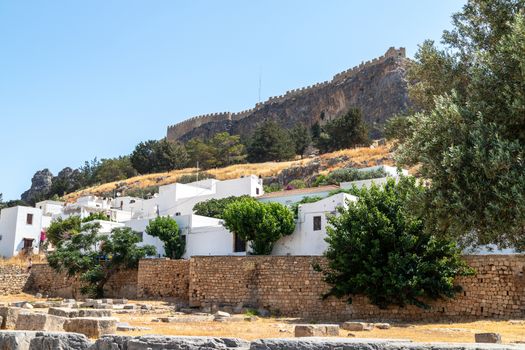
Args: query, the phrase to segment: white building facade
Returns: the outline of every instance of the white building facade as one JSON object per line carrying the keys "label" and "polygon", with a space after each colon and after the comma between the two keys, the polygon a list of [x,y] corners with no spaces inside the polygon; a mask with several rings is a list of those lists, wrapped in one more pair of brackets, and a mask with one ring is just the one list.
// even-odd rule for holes
{"label": "white building facade", "polygon": [[31,253],[38,253],[39,249],[42,230],[42,210],[38,208],[19,206],[8,208],[2,209],[0,213],[0,257],[9,258],[17,255],[22,252]]}

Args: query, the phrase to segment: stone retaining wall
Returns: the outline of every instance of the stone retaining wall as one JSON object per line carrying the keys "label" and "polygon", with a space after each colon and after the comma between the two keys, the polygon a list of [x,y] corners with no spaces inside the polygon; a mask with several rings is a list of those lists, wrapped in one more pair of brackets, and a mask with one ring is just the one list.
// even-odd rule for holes
{"label": "stone retaining wall", "polygon": [[174,298],[186,302],[188,301],[189,285],[189,270],[190,262],[186,260],[152,259],[146,259],[140,261],[139,265],[137,287],[137,296],[140,298]]}
{"label": "stone retaining wall", "polygon": [[320,273],[315,271],[312,266],[313,262],[325,263],[322,257],[277,256],[243,257],[193,257],[190,263],[190,304],[194,306],[223,305],[237,305],[241,303],[246,306],[263,307],[280,314],[311,319],[324,320],[370,318],[400,320],[419,320],[426,319],[490,317],[494,318],[525,317],[525,279],[524,275],[525,255],[500,255],[498,256],[466,256],[468,263],[477,270],[477,275],[458,279],[464,290],[456,299],[432,302],[430,309],[425,310],[412,306],[383,310],[371,305],[362,297],[355,297],[351,305],[344,301],[332,298],[323,301],[320,296],[328,290],[328,286],[322,281]]}
{"label": "stone retaining wall", "polygon": [[[39,292],[53,297],[76,298],[81,296],[80,290],[81,286],[80,282],[75,278],[70,278],[65,274],[59,274],[46,264],[37,264],[32,267],[31,275],[26,287],[26,291],[33,292]],[[112,276],[106,284],[104,289],[105,291],[105,296],[115,298],[136,298],[137,294],[137,280],[138,274],[137,270],[121,271]]]}
{"label": "stone retaining wall", "polygon": [[22,293],[29,277],[29,273],[28,273],[26,268],[20,266],[14,265],[0,265],[0,295],[17,294]]}

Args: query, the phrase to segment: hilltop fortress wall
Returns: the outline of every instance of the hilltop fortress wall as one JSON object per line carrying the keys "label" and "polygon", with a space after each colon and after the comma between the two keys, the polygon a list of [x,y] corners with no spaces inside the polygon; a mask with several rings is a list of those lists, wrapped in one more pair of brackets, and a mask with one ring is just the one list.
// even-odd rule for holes
{"label": "hilltop fortress wall", "polygon": [[233,122],[237,122],[242,120],[260,110],[272,105],[282,103],[286,101],[315,91],[331,85],[336,85],[366,69],[381,63],[390,58],[394,57],[406,58],[406,53],[405,48],[398,48],[390,47],[384,55],[369,61],[363,62],[359,65],[337,74],[333,76],[332,80],[322,82],[312,85],[296,89],[289,90],[285,94],[271,97],[266,102],[257,103],[254,108],[234,113],[228,112],[206,114],[193,117],[168,127],[167,130],[167,140],[178,140],[195,129],[210,123],[221,123],[225,125],[225,129]]}

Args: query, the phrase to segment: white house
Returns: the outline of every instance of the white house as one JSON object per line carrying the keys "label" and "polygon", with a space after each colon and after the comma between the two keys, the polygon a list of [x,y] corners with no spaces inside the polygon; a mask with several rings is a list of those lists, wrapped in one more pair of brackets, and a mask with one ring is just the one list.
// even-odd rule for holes
{"label": "white house", "polygon": [[187,215],[192,214],[194,205],[200,202],[210,199],[219,199],[231,196],[240,196],[245,195],[256,197],[263,194],[263,187],[262,180],[253,175],[229,180],[207,179],[186,184],[176,183],[159,187],[159,194],[152,198],[143,200],[138,198],[128,197],[124,197],[124,199],[116,199],[117,208],[133,211],[132,218],[151,218],[157,216]]}
{"label": "white house", "polygon": [[295,231],[290,235],[284,237],[277,241],[272,252],[273,255],[322,255],[329,245],[324,241],[327,236],[326,227],[328,223],[328,217],[331,215],[337,215],[337,208],[341,207],[346,208],[349,202],[357,201],[357,197],[344,193],[339,193],[312,203],[307,203],[299,205]]}
{"label": "white house", "polygon": [[37,253],[39,248],[42,229],[42,210],[38,208],[19,206],[8,208],[2,209],[0,213],[0,256],[7,258],[18,255],[22,251]]}
{"label": "white house", "polygon": [[[193,214],[172,216],[178,224],[182,236],[186,243],[186,250],[183,258],[187,259],[193,256],[202,255],[246,255],[246,244],[240,240],[236,240],[233,234],[226,229],[222,224],[221,220]],[[153,218],[147,219],[133,219],[124,224],[133,230],[140,233],[142,240],[142,246],[147,244],[155,246],[158,256],[164,256],[163,242],[156,237],[148,235],[145,230],[149,223]]]}

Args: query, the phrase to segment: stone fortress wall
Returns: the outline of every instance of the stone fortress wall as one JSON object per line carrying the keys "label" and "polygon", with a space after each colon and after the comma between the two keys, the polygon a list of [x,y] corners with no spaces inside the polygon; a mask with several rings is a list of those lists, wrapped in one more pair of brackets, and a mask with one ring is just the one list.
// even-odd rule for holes
{"label": "stone fortress wall", "polygon": [[[457,278],[464,290],[453,299],[429,302],[430,309],[422,309],[410,305],[404,308],[393,307],[383,310],[369,304],[365,297],[355,297],[352,304],[335,298],[321,299],[322,295],[328,291],[329,286],[323,282],[322,275],[312,267],[317,263],[323,265],[327,263],[323,257],[303,256],[253,256],[243,257],[221,256],[206,256],[194,257],[189,260],[147,259],[141,261],[137,270],[122,271],[110,279],[105,289],[108,297],[117,297],[147,299],[174,299],[183,304],[198,307],[215,308],[240,306],[267,309],[273,313],[291,317],[299,317],[309,320],[330,321],[355,319],[416,321],[453,319],[462,320],[485,318],[525,318],[525,255],[473,255],[464,257],[468,264],[476,270],[476,275]],[[76,280],[56,273],[47,265],[34,265],[30,275],[17,268],[0,268],[4,274],[0,279],[0,294],[14,294],[27,291],[68,298],[79,297],[79,285]]]}
{"label": "stone fortress wall", "polygon": [[267,101],[256,104],[254,108],[249,109],[235,113],[227,112],[206,114],[193,117],[173,125],[167,127],[167,140],[176,140],[192,130],[208,123],[215,122],[229,122],[242,120],[256,111],[268,105],[281,102],[285,100],[294,98],[321,88],[340,82],[357,74],[364,69],[377,64],[381,63],[387,59],[393,57],[406,57],[406,50],[402,47],[398,49],[394,47],[390,47],[384,55],[369,61],[363,62],[359,65],[337,74],[333,76],[332,80],[322,82],[302,88],[294,89],[288,91],[282,95],[270,97]]}

